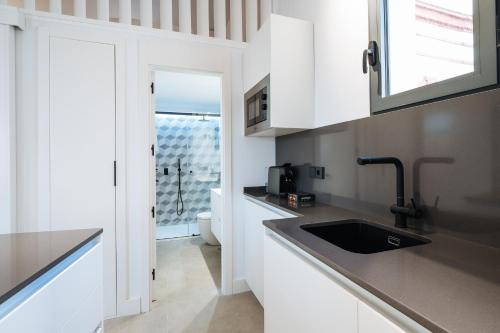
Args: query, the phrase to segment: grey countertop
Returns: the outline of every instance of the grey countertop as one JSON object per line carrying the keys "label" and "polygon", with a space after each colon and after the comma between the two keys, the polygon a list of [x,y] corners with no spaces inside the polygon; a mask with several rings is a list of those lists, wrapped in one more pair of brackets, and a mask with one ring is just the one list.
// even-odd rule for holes
{"label": "grey countertop", "polygon": [[86,229],[84,230],[74,230],[7,234],[0,235],[0,305],[12,296],[82,247],[96,237],[102,233],[102,229]]}
{"label": "grey countertop", "polygon": [[335,270],[433,332],[500,332],[500,250],[437,233],[424,235],[431,243],[424,245],[371,254],[359,254],[346,251],[327,242],[299,228],[305,224],[353,218],[360,218],[391,227],[394,222],[331,206],[319,204],[310,207],[293,208],[289,206],[286,199],[265,195],[261,188],[245,188],[245,195],[272,206],[288,211],[298,217],[278,220],[264,221],[265,226]]}

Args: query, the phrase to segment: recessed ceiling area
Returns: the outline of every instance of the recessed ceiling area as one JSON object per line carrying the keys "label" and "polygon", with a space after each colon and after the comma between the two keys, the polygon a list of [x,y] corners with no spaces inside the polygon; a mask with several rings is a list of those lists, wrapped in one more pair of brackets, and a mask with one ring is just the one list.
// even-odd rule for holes
{"label": "recessed ceiling area", "polygon": [[185,113],[220,114],[221,84],[221,78],[215,75],[175,72],[159,71],[155,73],[155,111],[159,112],[180,113]]}

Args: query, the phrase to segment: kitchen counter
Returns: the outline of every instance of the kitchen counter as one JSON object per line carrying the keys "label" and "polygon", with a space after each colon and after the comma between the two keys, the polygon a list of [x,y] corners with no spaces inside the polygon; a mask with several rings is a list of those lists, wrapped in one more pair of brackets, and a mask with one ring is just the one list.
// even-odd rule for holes
{"label": "kitchen counter", "polygon": [[74,230],[42,232],[7,234],[0,235],[0,307],[14,295],[83,247],[102,233],[102,229],[88,229],[84,230]]}
{"label": "kitchen counter", "polygon": [[[346,251],[323,240],[301,229],[300,225],[354,218],[366,220],[392,227],[394,221],[317,203],[310,207],[290,207],[286,199],[266,195],[262,187],[245,188],[244,195],[263,203],[287,211],[297,217],[263,222],[266,227],[384,301],[432,332],[500,332],[500,250],[437,233],[424,235],[431,243],[413,247],[370,254],[360,254]],[[410,229],[403,232],[415,233]]]}

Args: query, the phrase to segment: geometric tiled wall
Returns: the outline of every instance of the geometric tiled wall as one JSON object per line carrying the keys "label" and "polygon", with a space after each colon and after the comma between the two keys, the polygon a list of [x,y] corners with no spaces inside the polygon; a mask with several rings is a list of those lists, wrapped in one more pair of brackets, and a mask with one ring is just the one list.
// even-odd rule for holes
{"label": "geometric tiled wall", "polygon": [[[220,187],[220,117],[207,117],[203,121],[201,116],[163,115],[156,114],[157,146],[156,159],[157,177],[156,187],[157,205],[157,214],[156,218],[157,224],[170,225],[194,223],[198,213],[210,210],[210,189]],[[178,176],[177,165],[179,157],[181,159],[182,193],[184,204],[184,212],[181,216],[177,215],[176,203],[178,190]],[[168,175],[164,174],[164,168],[168,168]]]}

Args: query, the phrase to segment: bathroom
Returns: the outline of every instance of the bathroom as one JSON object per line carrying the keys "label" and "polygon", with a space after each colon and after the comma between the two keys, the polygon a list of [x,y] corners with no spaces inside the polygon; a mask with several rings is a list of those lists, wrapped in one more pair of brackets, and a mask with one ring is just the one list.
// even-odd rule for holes
{"label": "bathroom", "polygon": [[156,301],[174,304],[177,299],[166,297],[170,293],[175,292],[190,297],[176,281],[184,281],[188,276],[197,275],[204,284],[188,286],[190,289],[203,290],[211,296],[220,290],[221,251],[219,241],[221,232],[216,230],[217,238],[212,231],[212,211],[215,220],[218,210],[216,206],[220,204],[221,190],[221,157],[220,148],[221,126],[221,80],[219,76],[202,73],[171,71],[154,71],[153,101],[156,136],[156,143],[154,148],[156,177],[155,181],[156,205],[155,217],[156,221],[156,257],[153,290],[153,296]]}
{"label": "bathroom", "polygon": [[210,190],[220,188],[221,178],[220,135],[220,78],[215,76],[176,72],[158,71],[155,75],[155,90],[154,94],[156,141],[155,155],[156,159],[156,236],[158,240],[201,235],[197,217],[210,220]]}

